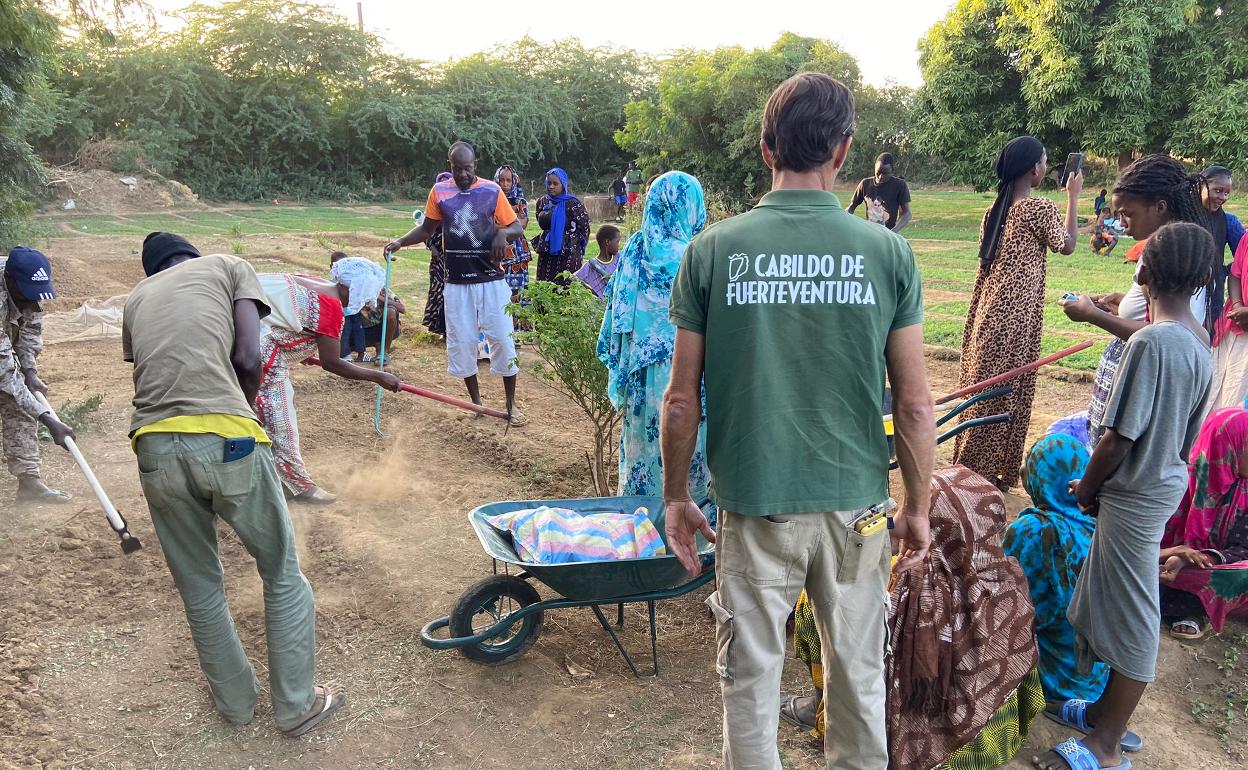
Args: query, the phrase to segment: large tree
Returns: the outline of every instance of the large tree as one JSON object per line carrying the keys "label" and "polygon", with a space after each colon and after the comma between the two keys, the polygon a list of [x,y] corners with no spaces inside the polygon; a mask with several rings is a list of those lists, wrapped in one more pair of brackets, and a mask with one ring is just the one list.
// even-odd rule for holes
{"label": "large tree", "polygon": [[960,0],[956,7],[920,41],[920,60],[925,80],[919,99],[917,142],[922,149],[944,159],[953,178],[985,188],[993,182],[992,161],[1003,142],[1026,129],[1025,111],[1019,93],[1021,78],[1015,61],[997,46],[1005,4],[1004,0]]}
{"label": "large tree", "polygon": [[1024,131],[1040,137],[1054,154],[1080,149],[1124,163],[1139,152],[1172,151],[1194,160],[1237,160],[1248,155],[1248,136],[1224,122],[1245,117],[1244,11],[1214,0],[961,0],[920,42],[920,62],[925,81],[922,97],[920,143],[927,151],[944,156],[957,179],[987,186],[994,181],[990,166],[1001,143]]}
{"label": "large tree", "polygon": [[[596,177],[623,172],[627,159],[615,141],[614,134],[625,122],[625,108],[630,102],[647,96],[652,92],[654,61],[632,50],[610,47],[586,48],[578,39],[564,39],[547,44],[525,37],[509,48],[510,60],[520,72],[546,89],[566,96],[573,110],[569,145],[563,153],[546,153],[543,159],[577,170],[583,176]],[[515,107],[521,106],[517,98],[510,102]]]}
{"label": "large tree", "polygon": [[710,51],[683,51],[662,66],[656,96],[631,103],[626,109],[627,123],[615,137],[622,148],[638,157],[646,171],[680,169],[698,176],[703,183],[736,198],[758,195],[770,178],[757,149],[765,100],[779,83],[798,72],[817,71],[832,75],[856,90],[861,76],[856,60],[833,43],[786,33],[772,47],[762,50],[748,50],[738,47],[723,47]]}
{"label": "large tree", "polygon": [[1189,12],[1188,21],[1179,34],[1171,36],[1167,44],[1172,53],[1160,63],[1157,80],[1170,86],[1165,90],[1166,108],[1159,114],[1178,116],[1175,122],[1158,130],[1170,130],[1170,150],[1184,156],[1248,172],[1248,60],[1248,4],[1223,1],[1202,0]]}

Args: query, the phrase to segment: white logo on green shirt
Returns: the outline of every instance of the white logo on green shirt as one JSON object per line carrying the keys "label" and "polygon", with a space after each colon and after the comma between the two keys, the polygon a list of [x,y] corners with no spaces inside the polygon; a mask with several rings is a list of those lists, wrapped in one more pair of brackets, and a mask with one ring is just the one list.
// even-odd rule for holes
{"label": "white logo on green shirt", "polygon": [[[838,304],[877,305],[873,284],[864,277],[863,255],[816,255],[760,254],[752,258],[744,254],[734,254],[729,259],[729,277],[726,300],[728,305],[780,304]],[[753,275],[751,280],[740,280],[751,271]]]}

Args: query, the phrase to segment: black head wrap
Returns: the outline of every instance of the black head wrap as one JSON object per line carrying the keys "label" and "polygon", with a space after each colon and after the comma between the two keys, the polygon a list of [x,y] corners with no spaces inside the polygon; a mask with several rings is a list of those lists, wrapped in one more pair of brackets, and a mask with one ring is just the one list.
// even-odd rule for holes
{"label": "black head wrap", "polygon": [[145,238],[142,251],[142,262],[145,274],[150,277],[155,274],[163,263],[171,257],[182,255],[189,255],[193,257],[201,257],[200,252],[188,241],[184,238],[175,234],[164,232],[152,232]]}
{"label": "black head wrap", "polygon": [[1033,136],[1021,136],[1011,140],[1004,145],[996,161],[995,170],[998,177],[997,196],[990,210],[979,252],[981,268],[987,268],[995,258],[1000,237],[1005,227],[1008,211],[1011,205],[1016,181],[1033,168],[1045,154],[1044,144]]}

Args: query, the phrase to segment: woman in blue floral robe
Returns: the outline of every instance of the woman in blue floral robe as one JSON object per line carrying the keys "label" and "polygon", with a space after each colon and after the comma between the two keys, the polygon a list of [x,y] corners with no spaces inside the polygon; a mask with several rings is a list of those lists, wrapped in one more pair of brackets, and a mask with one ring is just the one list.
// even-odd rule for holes
{"label": "woman in blue floral robe", "polygon": [[1082,477],[1090,458],[1086,444],[1072,436],[1054,433],[1039,440],[1031,449],[1024,463],[1023,482],[1034,506],[1021,512],[1017,520],[1008,527],[1004,542],[1005,553],[1017,559],[1025,572],[1035,610],[1035,626],[1042,686],[1047,700],[1061,702],[1070,699],[1096,701],[1107,683],[1108,671],[1104,664],[1096,662],[1086,676],[1078,671],[1074,629],[1067,619],[1067,611],[1079,573],[1087,556],[1096,522],[1080,510],[1069,490],[1070,481]]}
{"label": "woman in blue floral robe", "polygon": [[[633,234],[619,257],[617,271],[608,282],[605,295],[607,306],[596,351],[610,373],[608,396],[624,412],[620,443],[619,493],[623,495],[661,495],[662,487],[659,428],[663,394],[670,379],[676,330],[668,318],[671,289],[686,247],[707,222],[703,190],[697,178],[674,170],[655,178],[646,196],[641,230]],[[708,499],[709,474],[705,453],[705,414],[690,468],[690,498],[701,504]]]}

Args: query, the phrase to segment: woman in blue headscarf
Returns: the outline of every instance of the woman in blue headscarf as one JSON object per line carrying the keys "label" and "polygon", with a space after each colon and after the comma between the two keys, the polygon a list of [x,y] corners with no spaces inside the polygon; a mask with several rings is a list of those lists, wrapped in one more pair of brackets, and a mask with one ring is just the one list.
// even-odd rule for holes
{"label": "woman in blue headscarf", "polygon": [[537,279],[567,286],[568,280],[557,279],[564,272],[573,273],[582,266],[589,237],[590,223],[588,213],[581,201],[571,194],[567,174],[562,168],[553,168],[546,175],[547,194],[538,200],[536,214],[539,225],[543,231],[533,240],[533,247],[538,256]]}
{"label": "woman in blue headscarf", "polygon": [[1069,489],[1070,482],[1083,476],[1090,457],[1086,444],[1069,435],[1054,433],[1041,438],[1030,450],[1023,466],[1023,484],[1031,498],[1033,507],[1024,510],[1008,528],[1004,541],[1005,552],[1019,561],[1026,575],[1035,612],[1035,625],[1042,685],[1047,700],[1059,702],[1075,699],[1096,701],[1107,683],[1108,671],[1104,664],[1096,663],[1088,676],[1078,672],[1074,631],[1067,618],[1067,611],[1079,572],[1087,556],[1096,523],[1095,519],[1081,511]]}
{"label": "woman in blue headscarf", "polygon": [[[618,259],[618,268],[606,286],[607,307],[597,346],[597,354],[609,370],[608,394],[615,406],[623,410],[620,457],[620,495],[661,495],[662,477],[659,441],[659,425],[662,397],[670,379],[676,333],[668,315],[672,286],[688,243],[707,224],[703,189],[696,178],[674,170],[656,178],[645,201],[641,231],[633,234]],[[700,503],[708,498],[709,473],[705,455],[705,415],[690,469],[690,496]]]}

